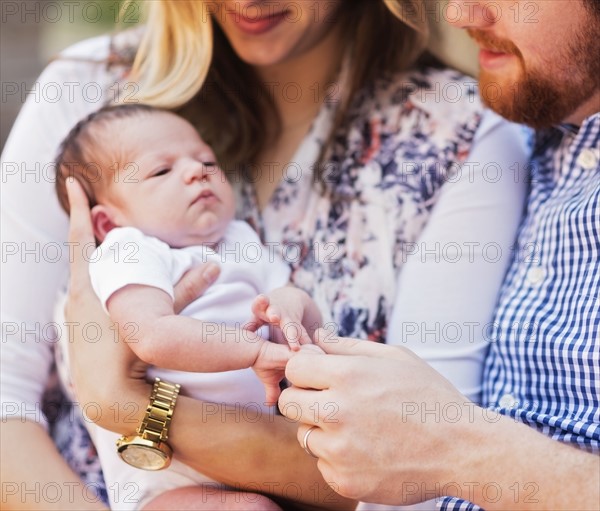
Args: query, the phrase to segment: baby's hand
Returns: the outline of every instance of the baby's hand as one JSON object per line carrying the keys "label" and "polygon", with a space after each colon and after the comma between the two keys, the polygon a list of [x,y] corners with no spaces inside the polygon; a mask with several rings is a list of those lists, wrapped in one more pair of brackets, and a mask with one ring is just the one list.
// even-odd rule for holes
{"label": "baby's hand", "polygon": [[252,368],[263,383],[266,391],[266,405],[271,406],[276,404],[281,391],[279,385],[280,381],[284,379],[285,375],[285,367],[292,354],[288,346],[274,343],[265,340],[262,344],[258,355]]}
{"label": "baby's hand", "polygon": [[[259,327],[265,324],[273,325],[278,327],[292,350],[297,351],[302,344],[311,344],[312,340],[304,324],[308,304],[312,302],[305,292],[293,287],[288,286],[272,291],[268,297],[262,294],[257,296],[252,305],[252,311],[255,317],[254,324]],[[314,329],[320,325],[309,325]]]}

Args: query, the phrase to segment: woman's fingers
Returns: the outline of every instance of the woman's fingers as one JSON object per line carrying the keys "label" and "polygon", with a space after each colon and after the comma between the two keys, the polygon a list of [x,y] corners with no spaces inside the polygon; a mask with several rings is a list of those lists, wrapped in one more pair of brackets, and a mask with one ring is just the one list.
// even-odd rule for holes
{"label": "woman's fingers", "polygon": [[[89,260],[95,247],[95,241],[88,200],[83,190],[75,179],[67,179],[67,190],[70,206],[69,242],[71,243],[69,296],[65,309],[65,319],[70,322],[68,347],[71,364],[71,373],[79,399],[83,402],[103,403],[109,406],[114,403],[115,390],[131,384],[132,379],[143,382],[147,365],[140,361],[124,342],[117,342],[117,331],[102,307],[92,288],[89,273]],[[88,376],[101,366],[107,384],[99,386],[96,380]],[[102,416],[106,418],[112,415],[107,413]]]}
{"label": "woman's fingers", "polygon": [[220,267],[214,263],[210,262],[187,271],[175,286],[174,291],[174,309],[176,313],[180,313],[184,308],[195,300],[205,292],[217,279],[220,273]]}
{"label": "woman's fingers", "polygon": [[67,191],[70,207],[70,222],[69,226],[70,260],[71,290],[89,287],[89,282],[88,261],[91,254],[95,247],[95,241],[88,200],[84,191],[78,182],[72,178],[68,178],[66,182]]}

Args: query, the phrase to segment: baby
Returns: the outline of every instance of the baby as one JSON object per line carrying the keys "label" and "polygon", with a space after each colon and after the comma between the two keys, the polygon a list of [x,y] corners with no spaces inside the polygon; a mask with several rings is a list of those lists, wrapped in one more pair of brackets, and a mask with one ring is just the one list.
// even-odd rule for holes
{"label": "baby", "polygon": [[[78,180],[89,197],[95,236],[100,243],[91,259],[90,272],[93,288],[124,339],[139,357],[154,366],[147,374],[152,380],[156,377],[181,384],[182,393],[207,401],[237,404],[265,412],[276,402],[287,361],[300,344],[310,343],[312,335],[321,322],[320,312],[305,292],[287,285],[291,271],[273,252],[268,251],[248,224],[234,220],[235,207],[233,189],[215,162],[215,155],[190,124],[174,114],[143,105],[124,105],[104,108],[78,124],[64,140],[57,162],[57,192],[62,206],[69,211],[65,182],[70,176]],[[228,509],[248,509],[249,501],[263,509],[280,509],[266,497],[253,494],[251,500],[224,488],[218,493],[212,480],[175,460],[166,472],[147,472],[127,466],[117,455],[114,434],[96,427],[91,432],[100,456],[107,485],[135,482],[135,495],[109,491],[112,508],[139,509],[171,491],[170,506],[185,508],[187,502],[204,503],[209,510],[225,503]],[[189,268],[212,261],[222,269],[216,283],[178,315],[174,311],[174,286]],[[268,341],[259,335],[258,326],[266,324],[277,325],[290,346]],[[210,482],[211,492],[202,489]]]}

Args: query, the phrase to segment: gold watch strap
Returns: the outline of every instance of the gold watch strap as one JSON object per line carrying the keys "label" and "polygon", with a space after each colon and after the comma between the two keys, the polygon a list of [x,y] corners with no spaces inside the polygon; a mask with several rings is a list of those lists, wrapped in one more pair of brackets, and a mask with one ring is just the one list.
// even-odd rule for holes
{"label": "gold watch strap", "polygon": [[173,413],[181,385],[166,382],[157,377],[155,380],[147,409],[144,417],[137,431],[138,435],[145,439],[155,442],[165,442],[168,438],[168,432]]}

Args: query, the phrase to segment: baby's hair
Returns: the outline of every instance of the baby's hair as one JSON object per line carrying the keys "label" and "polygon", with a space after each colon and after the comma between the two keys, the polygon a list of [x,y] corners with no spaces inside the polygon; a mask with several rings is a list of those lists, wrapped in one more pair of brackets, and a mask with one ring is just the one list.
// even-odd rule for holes
{"label": "baby's hair", "polygon": [[[98,204],[96,190],[99,182],[106,178],[110,169],[101,167],[95,157],[98,153],[98,142],[96,138],[99,133],[98,131],[115,120],[167,111],[143,104],[125,104],[104,107],[88,116],[76,124],[62,142],[55,162],[56,174],[56,189],[59,202],[66,212],[70,214],[70,206],[66,189],[66,179],[71,176],[78,181],[84,190],[88,198],[90,208]],[[100,169],[100,174],[90,175],[89,171],[91,164]]]}

